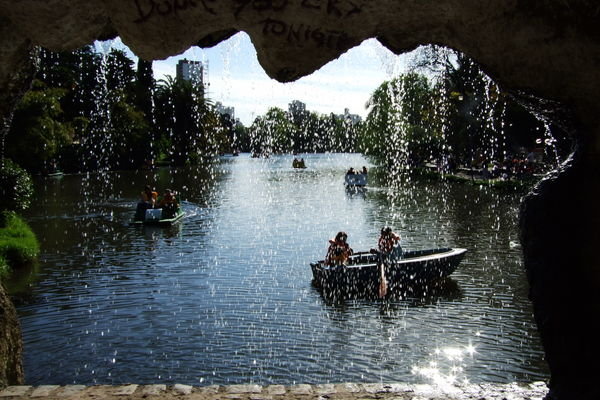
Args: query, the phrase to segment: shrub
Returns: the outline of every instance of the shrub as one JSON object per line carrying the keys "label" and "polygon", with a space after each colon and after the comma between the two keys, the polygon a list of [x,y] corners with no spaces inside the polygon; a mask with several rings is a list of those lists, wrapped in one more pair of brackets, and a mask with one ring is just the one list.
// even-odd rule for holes
{"label": "shrub", "polygon": [[17,268],[22,265],[33,262],[39,254],[39,244],[34,234],[26,223],[12,211],[5,211],[0,214],[0,276],[6,276],[9,272],[11,268]]}
{"label": "shrub", "polygon": [[23,169],[9,159],[0,160],[0,211],[19,211],[27,209],[30,205],[33,194],[33,184],[30,175]]}

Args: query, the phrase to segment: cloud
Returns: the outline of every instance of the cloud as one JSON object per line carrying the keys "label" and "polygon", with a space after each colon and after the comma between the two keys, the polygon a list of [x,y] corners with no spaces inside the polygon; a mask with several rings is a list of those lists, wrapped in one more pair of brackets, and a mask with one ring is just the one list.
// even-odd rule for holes
{"label": "cloud", "polygon": [[[264,114],[271,107],[276,106],[287,110],[288,104],[294,100],[300,100],[306,104],[308,110],[323,113],[334,113],[339,114],[343,113],[345,108],[349,108],[351,112],[364,116],[365,114],[364,105],[371,92],[367,85],[358,88],[346,83],[339,85],[333,82],[327,82],[327,77],[323,77],[325,83],[320,79],[307,79],[292,83],[283,84],[273,80],[265,79],[257,79],[231,78],[226,81],[216,80],[211,80],[211,87],[209,91],[209,97],[235,107],[237,116],[247,125],[251,123],[254,117]],[[373,89],[380,83],[372,80]]]}
{"label": "cloud", "polygon": [[353,113],[366,117],[365,104],[375,89],[394,74],[405,69],[405,57],[395,56],[375,40],[369,40],[349,51],[312,74],[291,83],[280,83],[268,77],[256,59],[256,53],[246,34],[237,34],[228,46],[221,50],[222,60],[228,61],[225,68],[218,69],[219,64],[212,61],[208,71],[210,84],[209,95],[213,100],[235,107],[236,115],[246,125],[251,124],[254,118],[265,113],[270,107],[275,106],[285,109],[292,100],[300,100],[306,104],[308,110],[326,114],[330,113],[341,114],[346,107]]}

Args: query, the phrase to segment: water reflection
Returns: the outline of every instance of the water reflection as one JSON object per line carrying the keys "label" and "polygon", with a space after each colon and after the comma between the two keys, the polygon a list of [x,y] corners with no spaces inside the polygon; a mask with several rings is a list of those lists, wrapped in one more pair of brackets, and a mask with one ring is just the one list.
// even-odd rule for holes
{"label": "water reflection", "polygon": [[[110,175],[111,184],[101,187],[94,176],[65,176],[59,180],[39,180],[36,187],[40,201],[27,217],[41,242],[42,256],[35,284],[18,307],[25,341],[25,363],[27,384],[158,383],[225,384],[254,382],[264,384],[320,383],[354,381],[428,381],[428,376],[414,373],[413,367],[428,366],[436,349],[471,346],[477,349],[472,359],[465,357],[460,375],[473,382],[504,382],[545,379],[547,373],[531,311],[519,248],[510,245],[518,239],[516,224],[518,197],[466,185],[412,182],[394,189],[378,178],[377,172],[358,155],[303,155],[309,168],[299,171],[291,169],[292,155],[258,160],[242,155],[202,169],[121,172]],[[311,285],[310,262],[324,257],[328,239],[340,230],[345,230],[355,251],[374,247],[382,225],[390,225],[402,235],[405,249],[461,246],[470,249],[467,257],[442,290],[402,294],[385,302],[361,299],[329,304]],[[186,216],[181,223],[170,228],[129,227],[140,189],[146,184],[178,190]],[[372,172],[368,189],[358,196],[347,193],[342,180],[349,165],[366,165]]]}
{"label": "water reflection", "polygon": [[444,278],[437,281],[424,285],[413,285],[403,288],[388,291],[385,298],[381,299],[376,292],[369,292],[365,291],[349,293],[342,296],[332,296],[321,290],[313,284],[313,289],[318,292],[326,305],[336,307],[344,307],[349,302],[359,300],[380,302],[383,307],[394,307],[400,304],[401,306],[420,307],[427,305],[434,304],[439,301],[452,301],[459,300],[463,294],[458,282],[451,278]]}
{"label": "water reflection", "polygon": [[429,360],[424,361],[419,365],[415,365],[412,369],[413,374],[424,377],[443,389],[450,388],[457,384],[466,384],[470,383],[468,377],[465,372],[468,370],[470,365],[474,364],[477,352],[475,347],[471,343],[458,347],[451,347],[435,348],[433,352],[429,355]]}
{"label": "water reflection", "polygon": [[367,187],[355,186],[345,186],[345,190],[346,194],[350,199],[354,198],[358,198],[365,199],[368,189]]}

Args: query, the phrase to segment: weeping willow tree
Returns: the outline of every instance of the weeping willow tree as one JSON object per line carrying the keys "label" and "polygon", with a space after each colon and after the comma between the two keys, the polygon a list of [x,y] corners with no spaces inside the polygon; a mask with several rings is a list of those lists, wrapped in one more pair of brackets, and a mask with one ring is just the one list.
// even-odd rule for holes
{"label": "weeping willow tree", "polygon": [[400,76],[390,81],[385,82],[377,88],[368,101],[367,106],[370,110],[360,136],[359,147],[363,153],[374,158],[381,164],[386,166],[391,173],[396,174],[432,155],[433,149],[438,148],[441,133],[435,129],[435,113],[432,106],[433,92],[426,77],[416,73],[409,73]]}
{"label": "weeping willow tree", "polygon": [[[427,46],[417,52],[411,66],[412,71],[385,82],[374,91],[367,104],[369,111],[360,139],[360,149],[386,168],[391,174],[396,175],[411,165],[421,165],[426,162],[434,162],[441,166],[458,165],[480,168],[507,161],[514,157],[521,158],[534,148],[551,153],[554,166],[557,152],[568,154],[571,145],[564,139],[567,134],[549,126],[519,105],[510,94],[502,91],[497,84],[485,74],[477,63],[466,55],[438,46]],[[549,143],[553,144],[552,149],[542,148]],[[557,149],[556,142],[562,147]]]}

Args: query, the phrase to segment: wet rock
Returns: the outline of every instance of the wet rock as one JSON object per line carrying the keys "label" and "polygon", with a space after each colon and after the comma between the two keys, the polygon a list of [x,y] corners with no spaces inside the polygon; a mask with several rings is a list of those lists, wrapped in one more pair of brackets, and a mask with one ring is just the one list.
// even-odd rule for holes
{"label": "wet rock", "polygon": [[[238,1],[140,0],[125,2],[118,0],[82,0],[20,1],[0,0],[0,13],[14,40],[2,38],[0,48],[26,40],[55,50],[70,50],[90,43],[95,39],[119,36],[139,56],[146,59],[161,59],[178,54],[197,44],[213,45],[239,31],[248,32],[256,48],[259,61],[269,76],[280,81],[295,80],[312,72],[368,38],[376,38],[395,53],[403,53],[425,43],[441,43],[461,50],[479,61],[487,72],[506,88],[518,93],[526,93],[572,105],[579,117],[594,120],[588,113],[598,110],[597,102],[591,101],[600,91],[600,81],[596,67],[599,47],[596,25],[599,10],[594,2],[583,0],[556,2],[537,0],[526,2],[489,2],[483,7],[474,0],[447,0],[434,2],[360,1]],[[15,71],[4,64],[8,59],[0,63],[0,70]]]}
{"label": "wet rock", "polygon": [[139,385],[132,384],[116,387],[114,390],[113,394],[116,396],[130,396],[137,390],[138,386]]}
{"label": "wet rock", "polygon": [[167,388],[167,386],[163,384],[155,384],[153,385],[145,385],[142,390],[143,396],[147,397],[148,396],[156,396],[160,395],[165,392],[166,392]]}
{"label": "wet rock", "polygon": [[[279,385],[274,385],[265,387],[254,385],[232,385],[235,387],[224,386],[222,391],[204,390],[208,387],[190,387],[183,393],[179,387],[184,385],[175,385],[171,387],[163,385],[147,385],[138,387],[135,385],[118,386],[99,385],[88,387],[68,386],[58,390],[54,387],[12,386],[0,391],[0,399],[25,400],[44,397],[54,399],[70,398],[87,399],[115,399],[125,398],[133,400],[156,397],[161,399],[194,400],[242,399],[251,400],[279,400],[288,399],[305,400],[311,398],[319,399],[354,400],[376,399],[385,400],[503,400],[507,399],[516,400],[540,400],[548,391],[544,384],[521,385],[512,384],[504,385],[487,384],[483,385],[468,385],[442,389],[431,385],[414,385],[391,383],[383,386],[391,390],[374,393],[365,390],[375,388],[377,384],[369,385],[351,384],[360,389],[355,392],[339,391],[329,394],[317,394],[324,388],[331,389],[330,385],[295,385],[282,392],[268,389]],[[334,384],[333,388],[340,388],[344,385]],[[121,390],[128,387],[128,395]],[[256,386],[262,390],[256,394]],[[140,390],[131,390],[133,386]]]}
{"label": "wet rock", "polygon": [[59,385],[43,385],[35,388],[32,392],[30,396],[31,398],[35,398],[48,397],[60,387]]}
{"label": "wet rock", "polygon": [[188,385],[180,384],[175,384],[172,390],[176,393],[180,395],[187,395],[191,393],[192,393],[193,387]]}
{"label": "wet rock", "polygon": [[592,327],[590,320],[592,315],[597,315],[600,309],[600,300],[597,295],[600,276],[595,259],[600,238],[600,209],[592,205],[593,199],[600,196],[600,175],[598,167],[598,155],[586,154],[581,148],[559,171],[543,180],[524,201],[521,208],[521,234],[528,279],[530,284],[530,297],[534,305],[534,313],[540,332],[551,374],[550,388],[556,399],[568,398],[589,399],[600,398],[600,388],[593,384],[598,369],[592,367],[600,356],[600,349],[593,344],[597,339],[597,333]]}
{"label": "wet rock", "polygon": [[258,385],[232,385],[227,387],[226,391],[229,393],[261,393],[262,391],[262,387]]}
{"label": "wet rock", "polygon": [[0,282],[0,388],[10,385],[18,385],[24,383],[24,374],[22,360],[23,345],[21,335],[20,326],[15,309],[2,284]]}
{"label": "wet rock", "polygon": [[5,389],[1,391],[0,392],[0,398],[22,397],[26,395],[31,391],[32,387],[30,386],[10,386]]}

